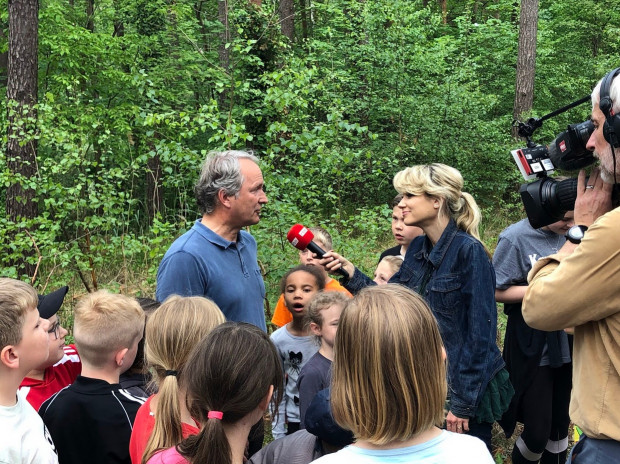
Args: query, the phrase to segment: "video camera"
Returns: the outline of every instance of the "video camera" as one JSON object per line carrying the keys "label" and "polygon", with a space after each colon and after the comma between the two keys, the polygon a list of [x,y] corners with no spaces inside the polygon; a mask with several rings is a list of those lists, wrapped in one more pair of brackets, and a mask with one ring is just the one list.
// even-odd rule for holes
{"label": "video camera", "polygon": [[573,178],[559,181],[549,176],[556,168],[571,171],[581,169],[594,163],[595,159],[592,152],[586,148],[587,141],[594,130],[593,123],[589,120],[576,124],[569,125],[566,130],[559,134],[547,147],[533,143],[531,138],[535,130],[542,126],[544,120],[561,113],[590,99],[588,96],[541,118],[531,118],[525,123],[517,122],[518,135],[527,139],[527,147],[514,150],[511,152],[525,180],[538,179],[534,182],[522,184],[519,190],[530,224],[536,229],[561,220],[567,211],[573,210],[577,194],[577,179]]}

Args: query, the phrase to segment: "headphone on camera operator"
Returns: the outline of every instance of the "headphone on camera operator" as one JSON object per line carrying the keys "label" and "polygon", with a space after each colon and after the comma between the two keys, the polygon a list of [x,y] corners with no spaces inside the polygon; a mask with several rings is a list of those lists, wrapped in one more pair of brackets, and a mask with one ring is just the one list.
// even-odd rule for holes
{"label": "headphone on camera operator", "polygon": [[[599,108],[605,117],[605,121],[603,125],[603,135],[605,140],[610,144],[613,162],[613,167],[614,171],[613,175],[614,183],[617,183],[615,148],[620,148],[620,116],[616,114],[613,108],[613,102],[610,95],[610,91],[612,83],[615,77],[620,74],[620,68],[616,68],[605,75],[601,81],[599,96]],[[579,244],[584,235],[584,233],[588,228],[583,225],[575,225],[567,231],[566,237],[571,243]]]}
{"label": "headphone on camera operator", "polygon": [[[612,146],[612,153],[614,153],[614,148],[620,148],[620,115],[616,114],[613,109],[613,102],[610,95],[611,86],[614,78],[620,74],[620,67],[611,71],[605,75],[601,82],[600,93],[599,107],[606,119],[603,128],[603,133],[605,140]],[[615,158],[614,160],[614,167],[615,165]]]}

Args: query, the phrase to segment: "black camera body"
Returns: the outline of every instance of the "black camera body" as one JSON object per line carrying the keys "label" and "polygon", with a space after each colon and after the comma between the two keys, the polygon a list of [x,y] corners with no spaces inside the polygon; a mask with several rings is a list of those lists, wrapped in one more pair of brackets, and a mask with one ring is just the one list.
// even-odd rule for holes
{"label": "black camera body", "polygon": [[559,181],[549,176],[556,168],[569,171],[581,169],[594,163],[595,159],[592,152],[585,147],[594,129],[593,123],[588,120],[581,123],[569,125],[565,131],[559,134],[549,146],[536,145],[528,141],[528,147],[515,150],[511,152],[525,180],[539,179],[534,182],[522,184],[519,190],[530,224],[536,229],[558,221],[562,219],[567,211],[573,210],[577,194],[577,179],[568,179]]}

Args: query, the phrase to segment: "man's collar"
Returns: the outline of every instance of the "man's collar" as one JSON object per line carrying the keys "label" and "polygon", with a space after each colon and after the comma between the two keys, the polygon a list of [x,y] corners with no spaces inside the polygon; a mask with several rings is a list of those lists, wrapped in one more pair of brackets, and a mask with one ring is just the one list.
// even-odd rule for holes
{"label": "man's collar", "polygon": [[243,244],[243,236],[240,230],[237,236],[236,241],[230,241],[216,233],[204,224],[203,224],[199,218],[192,229],[196,230],[202,236],[213,244],[225,249],[226,249],[232,246],[236,246],[238,247]]}

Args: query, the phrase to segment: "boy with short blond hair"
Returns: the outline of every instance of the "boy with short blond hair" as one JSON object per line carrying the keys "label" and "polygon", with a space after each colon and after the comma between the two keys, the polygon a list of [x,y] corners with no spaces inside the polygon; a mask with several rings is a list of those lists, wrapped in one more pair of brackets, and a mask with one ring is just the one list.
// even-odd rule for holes
{"label": "boy with short blond hair", "polygon": [[57,447],[60,461],[64,464],[81,463],[130,463],[129,444],[133,421],[137,411],[146,398],[135,397],[119,386],[119,377],[134,361],[138,344],[142,337],[145,315],[138,302],[133,298],[101,290],[83,297],[75,308],[74,331],[75,343],[82,360],[82,373],[72,385],[62,390],[42,404],[39,413],[48,427]]}
{"label": "boy with short blond hair", "polygon": [[45,361],[49,354],[48,321],[40,318],[37,308],[38,299],[37,294],[30,285],[14,279],[0,278],[0,422],[0,463],[57,463],[58,459],[55,453],[53,444],[43,423],[34,410],[26,400],[17,394],[18,386],[29,371]]}

